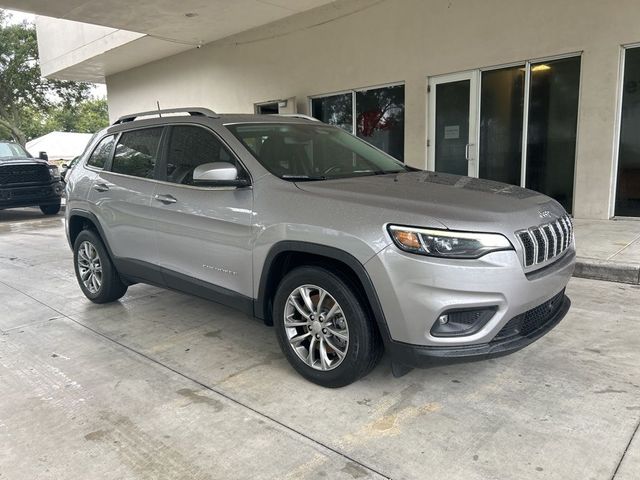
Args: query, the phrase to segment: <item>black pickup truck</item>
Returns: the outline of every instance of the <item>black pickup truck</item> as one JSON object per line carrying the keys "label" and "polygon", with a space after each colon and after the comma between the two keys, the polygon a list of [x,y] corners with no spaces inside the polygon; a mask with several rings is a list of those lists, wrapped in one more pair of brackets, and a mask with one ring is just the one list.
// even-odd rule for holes
{"label": "black pickup truck", "polygon": [[0,210],[9,208],[33,206],[39,206],[44,215],[53,215],[59,213],[61,206],[61,200],[64,189],[58,168],[48,163],[45,154],[40,155],[45,158],[34,159],[20,144],[0,141]]}

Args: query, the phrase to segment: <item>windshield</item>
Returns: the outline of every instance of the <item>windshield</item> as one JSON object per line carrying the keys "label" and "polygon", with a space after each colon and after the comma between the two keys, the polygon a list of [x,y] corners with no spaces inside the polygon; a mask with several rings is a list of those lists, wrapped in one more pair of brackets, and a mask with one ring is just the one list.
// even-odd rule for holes
{"label": "windshield", "polygon": [[259,123],[257,124],[239,124],[226,126],[253,154],[258,161],[268,170],[275,175],[286,180],[321,180],[325,179],[404,172],[410,170],[404,164],[365,142],[337,128],[321,124],[295,124]]}
{"label": "windshield", "polygon": [[18,144],[5,142],[0,142],[0,159],[25,158],[31,158],[31,156],[23,147]]}

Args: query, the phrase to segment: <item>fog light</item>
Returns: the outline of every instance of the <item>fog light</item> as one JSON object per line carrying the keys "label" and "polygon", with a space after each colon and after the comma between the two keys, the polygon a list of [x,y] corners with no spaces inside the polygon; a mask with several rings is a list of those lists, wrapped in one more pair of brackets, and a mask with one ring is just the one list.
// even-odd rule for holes
{"label": "fog light", "polygon": [[449,310],[438,316],[430,331],[431,335],[438,337],[442,337],[470,335],[480,330],[493,316],[497,310],[496,306],[488,307],[468,309]]}

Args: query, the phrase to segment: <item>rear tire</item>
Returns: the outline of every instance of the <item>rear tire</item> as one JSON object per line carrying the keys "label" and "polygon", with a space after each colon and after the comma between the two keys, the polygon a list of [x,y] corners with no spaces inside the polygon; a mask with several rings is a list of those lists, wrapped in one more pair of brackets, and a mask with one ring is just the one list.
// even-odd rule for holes
{"label": "rear tire", "polygon": [[58,202],[53,204],[41,205],[40,208],[43,214],[48,215],[54,215],[58,214],[61,209],[61,202],[59,199]]}
{"label": "rear tire", "polygon": [[112,302],[122,297],[126,292],[128,287],[121,280],[100,237],[91,230],[83,230],[74,241],[74,268],[79,285],[86,297],[93,302],[99,304]]}
{"label": "rear tire", "polygon": [[278,342],[287,359],[294,369],[309,381],[325,387],[336,388],[345,386],[363,377],[373,369],[383,353],[379,334],[353,288],[334,273],[320,267],[305,266],[294,269],[285,276],[278,287],[273,304],[273,318]]}

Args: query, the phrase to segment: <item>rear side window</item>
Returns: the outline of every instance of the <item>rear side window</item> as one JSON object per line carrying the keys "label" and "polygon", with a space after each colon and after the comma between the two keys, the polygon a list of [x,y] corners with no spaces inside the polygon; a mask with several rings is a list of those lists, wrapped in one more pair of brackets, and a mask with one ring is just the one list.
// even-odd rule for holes
{"label": "rear side window", "polygon": [[245,175],[241,166],[217,137],[203,128],[194,126],[174,126],[171,130],[167,155],[167,163],[166,178],[169,182],[186,185],[193,185],[193,171],[200,165],[213,162],[227,162],[235,165],[241,178]]}
{"label": "rear side window", "polygon": [[154,128],[142,129],[123,133],[117,143],[113,160],[111,171],[117,173],[144,178],[154,178],[154,174],[163,127],[156,127]]}
{"label": "rear side window", "polygon": [[109,136],[102,139],[92,153],[87,162],[87,165],[97,168],[103,169],[111,154],[113,146],[114,140],[114,136]]}

